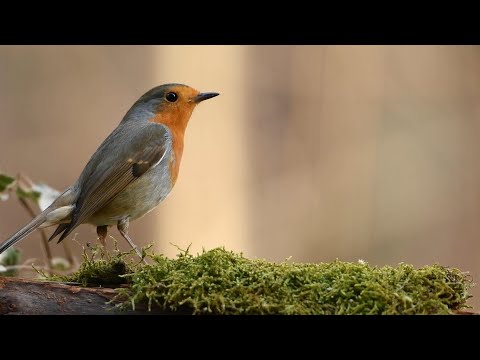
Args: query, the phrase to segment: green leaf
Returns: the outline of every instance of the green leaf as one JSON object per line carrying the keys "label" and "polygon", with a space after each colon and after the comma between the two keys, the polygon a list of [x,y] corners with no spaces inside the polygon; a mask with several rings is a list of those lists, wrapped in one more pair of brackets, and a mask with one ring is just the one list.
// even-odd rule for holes
{"label": "green leaf", "polygon": [[17,187],[16,192],[16,193],[19,198],[23,198],[30,199],[36,201],[40,198],[41,194],[40,192],[32,190],[25,190],[20,187]]}
{"label": "green leaf", "polygon": [[15,178],[13,178],[4,174],[1,174],[0,172],[0,192],[2,192],[6,190],[8,188],[15,182]]}

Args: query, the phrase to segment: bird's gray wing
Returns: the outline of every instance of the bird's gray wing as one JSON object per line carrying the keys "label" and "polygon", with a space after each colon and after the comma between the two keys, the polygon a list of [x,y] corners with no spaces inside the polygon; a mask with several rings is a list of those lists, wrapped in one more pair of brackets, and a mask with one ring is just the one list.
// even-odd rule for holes
{"label": "bird's gray wing", "polygon": [[[140,177],[151,168],[159,163],[165,155],[167,150],[168,134],[164,126],[152,123],[142,124],[122,124],[108,137],[91,158],[81,175],[77,184],[81,189],[72,214],[72,219],[68,226],[63,225],[64,230],[58,242],[62,241],[66,237],[79,225],[117,196],[125,187]],[[59,228],[55,235],[61,233]]]}

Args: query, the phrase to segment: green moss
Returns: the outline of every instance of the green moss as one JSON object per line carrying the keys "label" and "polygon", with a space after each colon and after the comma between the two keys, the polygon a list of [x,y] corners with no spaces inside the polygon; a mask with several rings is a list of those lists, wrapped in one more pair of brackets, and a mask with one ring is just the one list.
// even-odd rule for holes
{"label": "green moss", "polygon": [[[396,267],[373,267],[363,262],[351,263],[336,261],[330,263],[308,264],[286,262],[274,263],[261,260],[250,260],[238,254],[219,248],[194,256],[182,251],[175,260],[152,254],[153,265],[135,265],[131,273],[120,278],[129,283],[129,287],[120,289],[120,296],[129,300],[122,305],[134,307],[140,303],[147,303],[150,308],[154,306],[173,311],[181,310],[196,314],[448,314],[455,310],[465,308],[472,282],[465,273],[438,265],[427,266],[416,270],[411,265],[401,264]],[[95,278],[109,277],[108,269],[114,269],[125,255],[119,255],[107,261],[99,262],[87,259],[90,264],[83,264],[75,279],[85,279],[95,274]]]}
{"label": "green moss", "polygon": [[131,274],[139,267],[138,262],[136,264],[133,260],[127,261],[127,256],[131,252],[121,252],[115,250],[114,255],[106,254],[100,246],[90,247],[90,253],[84,248],[83,261],[78,270],[70,275],[58,275],[46,276],[43,272],[42,274],[50,280],[66,282],[76,282],[80,283],[84,286],[91,285],[118,285],[127,283],[129,280],[122,275]]}
{"label": "green moss", "polygon": [[116,285],[123,284],[127,282],[125,278],[120,276],[131,272],[127,263],[120,258],[116,257],[108,261],[106,260],[99,260],[92,263],[86,262],[83,263],[78,271],[64,280],[69,281],[82,283],[84,286],[89,285]]}
{"label": "green moss", "polygon": [[450,269],[437,265],[429,266],[416,270],[411,265],[401,264],[397,268],[390,267],[376,268],[364,263],[347,263],[339,261],[319,264],[272,263],[262,260],[250,260],[238,254],[218,248],[195,257],[185,252],[179,255],[177,259],[171,259],[161,256],[153,256],[155,264],[142,267],[130,276],[131,287],[123,293],[129,296],[132,304],[147,301],[150,306],[154,304],[169,310],[187,309],[195,314],[397,314],[448,314],[453,310],[465,307],[472,284],[466,275],[455,269]]}

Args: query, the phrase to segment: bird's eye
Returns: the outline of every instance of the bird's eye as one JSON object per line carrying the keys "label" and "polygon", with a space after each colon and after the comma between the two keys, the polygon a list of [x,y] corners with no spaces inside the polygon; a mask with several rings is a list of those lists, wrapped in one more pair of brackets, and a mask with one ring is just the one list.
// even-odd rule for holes
{"label": "bird's eye", "polygon": [[168,92],[170,93],[167,93],[166,97],[167,101],[172,102],[173,102],[177,101],[178,97],[176,93],[172,92]]}

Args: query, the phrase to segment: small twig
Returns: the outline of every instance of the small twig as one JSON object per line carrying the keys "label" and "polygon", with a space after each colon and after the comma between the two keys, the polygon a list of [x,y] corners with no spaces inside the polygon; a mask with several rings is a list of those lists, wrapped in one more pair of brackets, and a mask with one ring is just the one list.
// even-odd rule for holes
{"label": "small twig", "polygon": [[75,264],[75,263],[69,244],[65,241],[62,242],[66,258],[72,268]]}
{"label": "small twig", "polygon": [[28,265],[33,263],[38,259],[34,258],[29,258],[23,262],[23,265]]}
{"label": "small twig", "polygon": [[[43,228],[38,229],[40,230],[42,240],[43,248],[47,258],[47,265],[49,270],[48,270],[51,274],[52,268],[52,256],[48,241],[47,236]],[[35,212],[24,198],[19,198],[19,200],[22,205],[30,215],[34,218],[36,217],[36,213]]]}
{"label": "small twig", "polygon": [[10,266],[5,266],[6,271],[13,270],[23,270],[35,272],[38,270],[47,271],[49,272],[49,275],[65,275],[70,273],[69,271],[55,270],[54,270],[49,267],[38,267],[32,268],[32,266],[30,265],[8,265]]}
{"label": "small twig", "polygon": [[[52,256],[49,244],[47,238],[47,236],[44,229],[40,229],[44,249],[47,259],[48,264],[51,271],[53,265],[52,260]],[[69,262],[71,266],[74,266],[75,261],[70,248],[67,242],[63,242],[63,247],[67,261]],[[37,215],[33,209],[31,208],[26,200],[22,198],[19,198],[22,204],[33,218]],[[25,175],[21,174],[18,174],[17,178],[19,182],[20,181],[27,183],[29,187],[33,187],[34,183]]]}

